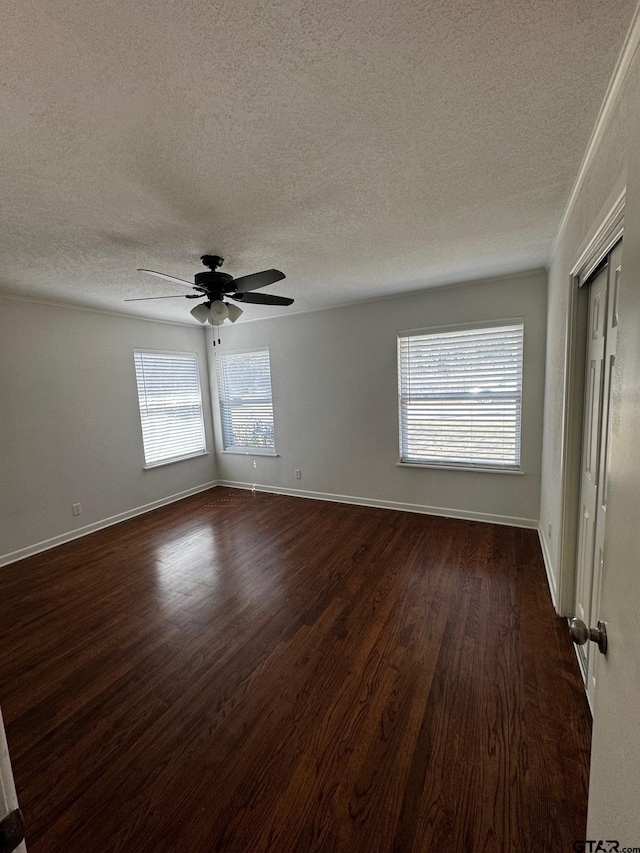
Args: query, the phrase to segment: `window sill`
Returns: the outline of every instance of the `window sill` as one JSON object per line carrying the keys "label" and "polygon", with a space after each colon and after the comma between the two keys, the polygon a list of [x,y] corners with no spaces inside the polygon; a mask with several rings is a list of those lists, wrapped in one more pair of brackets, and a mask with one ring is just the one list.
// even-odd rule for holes
{"label": "window sill", "polygon": [[452,470],[468,472],[495,473],[517,475],[524,475],[525,471],[521,468],[510,467],[463,465],[445,464],[441,464],[429,462],[420,463],[416,462],[409,462],[397,461],[397,467],[404,467],[423,468],[445,470]]}
{"label": "window sill", "polygon": [[159,461],[158,462],[143,466],[143,470],[149,470],[167,465],[186,460],[205,456],[210,454],[209,450],[195,453]]}
{"label": "window sill", "polygon": [[232,455],[255,456],[278,457],[281,455],[276,452],[271,450],[265,451],[261,451],[258,447],[250,450],[232,449],[225,449],[218,452]]}

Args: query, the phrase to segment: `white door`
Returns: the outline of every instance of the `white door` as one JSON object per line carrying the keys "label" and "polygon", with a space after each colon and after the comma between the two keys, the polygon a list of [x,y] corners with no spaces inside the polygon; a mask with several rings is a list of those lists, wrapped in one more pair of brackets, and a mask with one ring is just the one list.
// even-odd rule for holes
{"label": "white door", "polygon": [[[0,820],[18,808],[16,793],[13,778],[2,716],[0,711]],[[26,848],[24,842],[14,849],[19,853],[26,853]]]}
{"label": "white door", "polygon": [[[611,380],[616,351],[618,316],[618,295],[621,270],[622,246],[620,241],[611,251],[604,266],[594,277],[589,286],[589,303],[585,387],[585,400],[581,470],[580,509],[577,562],[575,615],[589,627],[595,627],[599,619],[601,581],[606,523],[607,487],[607,475],[609,450]],[[578,648],[590,704],[594,710],[596,674],[600,652],[594,643],[589,642]]]}
{"label": "white door", "polygon": [[[591,592],[591,601],[588,621],[590,626],[596,626],[601,617],[600,609],[608,494],[608,476],[611,429],[611,404],[612,380],[616,357],[619,303],[619,292],[622,268],[622,242],[619,242],[610,253],[607,269],[607,298],[604,325],[605,331],[604,354],[602,368],[602,384],[598,470],[598,483],[594,540],[593,573]],[[596,645],[590,641],[589,646],[586,684],[591,706],[595,712],[595,696],[596,676],[599,662],[602,657]]]}
{"label": "white door", "polygon": [[[605,322],[608,270],[608,265],[589,284],[589,303],[583,426],[581,470],[580,507],[578,536],[575,615],[585,623],[589,623],[591,616],[591,604],[594,570],[595,527],[598,498],[599,455],[602,402],[602,381],[605,341]],[[577,647],[585,675],[591,651],[588,644]]]}

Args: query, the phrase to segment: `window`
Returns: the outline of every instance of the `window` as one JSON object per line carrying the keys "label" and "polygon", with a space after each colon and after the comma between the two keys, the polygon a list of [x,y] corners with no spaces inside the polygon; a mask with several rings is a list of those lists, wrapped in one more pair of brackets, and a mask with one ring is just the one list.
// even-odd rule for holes
{"label": "window", "polygon": [[523,329],[522,322],[500,325],[402,333],[398,337],[400,420],[400,453],[402,462],[460,467],[518,468],[520,461]]}
{"label": "window", "polygon": [[142,351],[135,350],[134,355],[145,459],[145,468],[186,458],[206,452],[202,405],[197,355],[189,353]]}
{"label": "window", "polygon": [[222,353],[217,355],[217,375],[222,427],[223,445],[224,450],[275,455],[274,425],[269,352],[268,348]]}

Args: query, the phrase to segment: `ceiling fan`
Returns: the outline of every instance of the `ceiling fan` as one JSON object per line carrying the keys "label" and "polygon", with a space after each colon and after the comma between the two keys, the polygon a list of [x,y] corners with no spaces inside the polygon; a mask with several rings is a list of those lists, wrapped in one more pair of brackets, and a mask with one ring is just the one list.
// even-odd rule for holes
{"label": "ceiling fan", "polygon": [[208,322],[215,326],[222,324],[227,318],[234,323],[243,312],[238,306],[225,301],[227,297],[244,304],[253,304],[287,306],[293,303],[294,299],[268,294],[253,293],[253,291],[284,279],[286,275],[277,269],[270,269],[236,278],[217,269],[225,262],[220,256],[204,255],[200,258],[207,270],[195,274],[193,283],[162,273],[146,269],[137,270],[191,288],[193,293],[174,296],[147,297],[135,299],[128,299],[124,301],[143,301],[149,299],[182,298],[193,299],[206,299],[191,310],[190,314],[203,324]]}

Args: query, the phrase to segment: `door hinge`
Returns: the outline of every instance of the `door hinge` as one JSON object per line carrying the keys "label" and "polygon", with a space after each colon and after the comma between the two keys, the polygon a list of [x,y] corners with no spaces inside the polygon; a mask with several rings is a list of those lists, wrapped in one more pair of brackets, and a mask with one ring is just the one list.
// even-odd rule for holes
{"label": "door hinge", "polygon": [[24,839],[24,822],[20,809],[16,809],[0,821],[0,853],[12,853]]}

